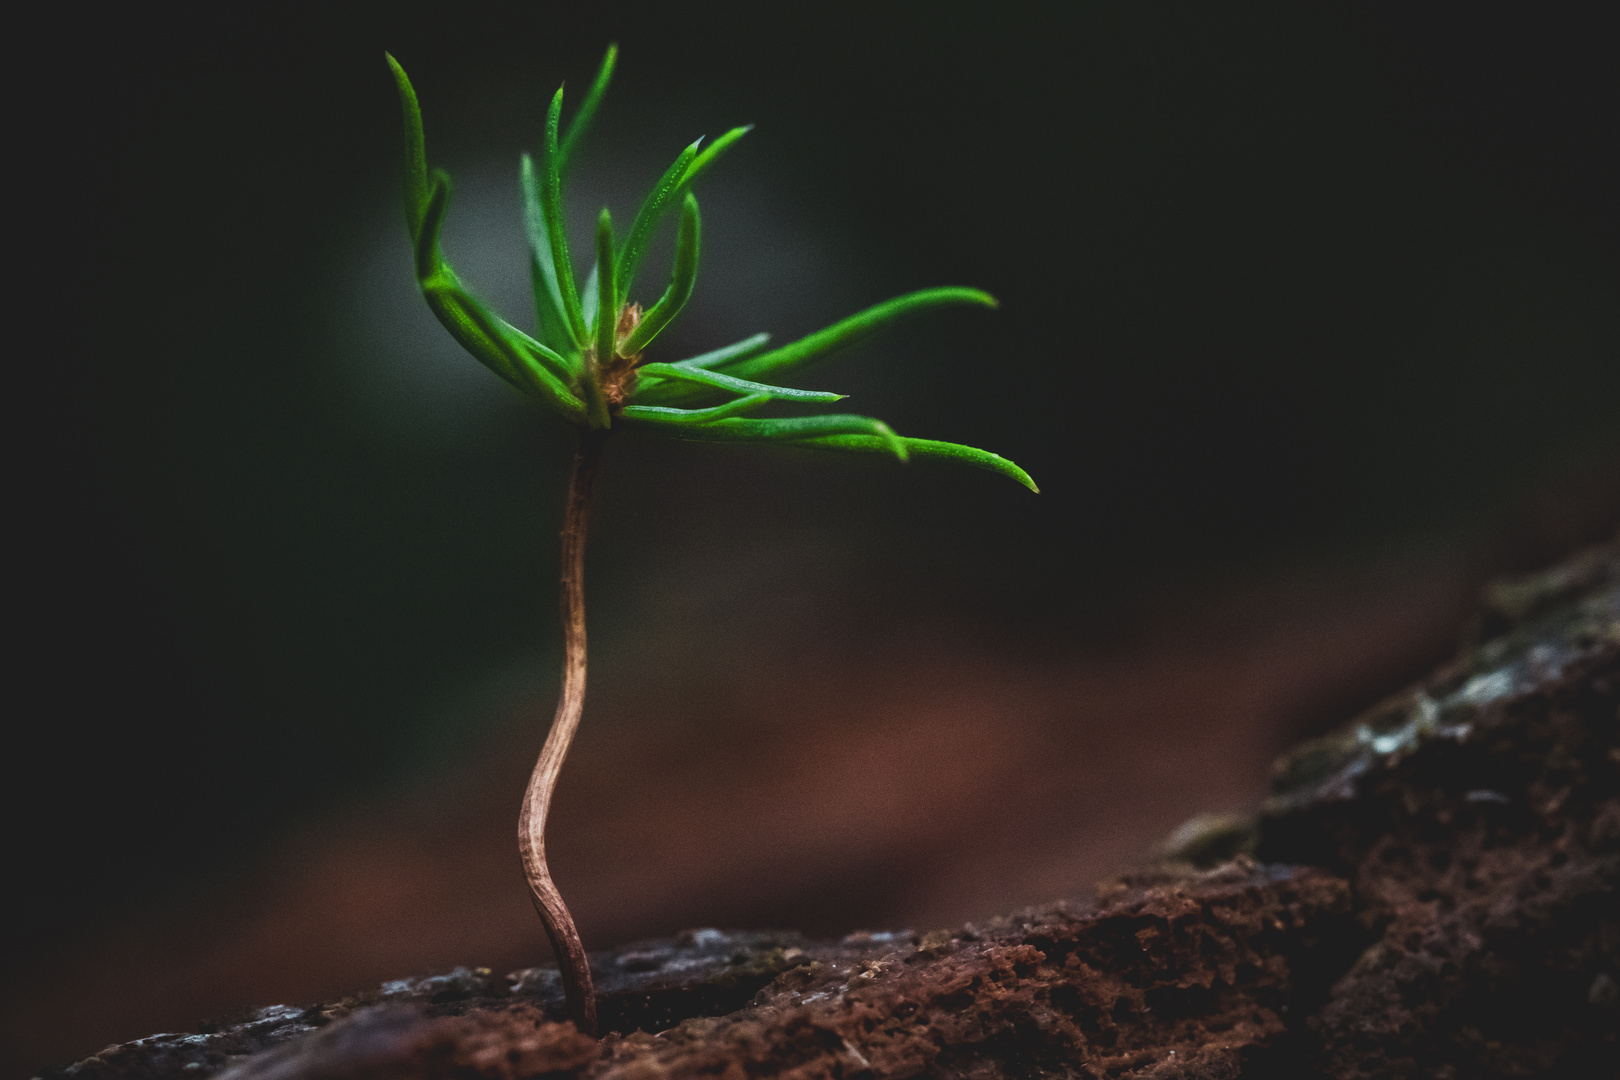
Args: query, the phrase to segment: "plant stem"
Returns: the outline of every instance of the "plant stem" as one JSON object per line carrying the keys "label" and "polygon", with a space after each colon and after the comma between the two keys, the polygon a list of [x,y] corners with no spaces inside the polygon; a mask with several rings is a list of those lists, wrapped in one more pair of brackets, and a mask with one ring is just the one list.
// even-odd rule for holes
{"label": "plant stem", "polygon": [[569,1015],[586,1035],[596,1036],[597,1019],[593,983],[587,956],[572,918],[551,877],[545,853],[544,830],[558,775],[581,718],[586,688],[586,635],[584,597],[584,558],[591,494],[607,432],[602,430],[582,430],[575,453],[561,537],[561,587],[560,602],[565,654],[561,692],[552,725],[528,784],[519,820],[519,843],[526,879],[559,965]]}

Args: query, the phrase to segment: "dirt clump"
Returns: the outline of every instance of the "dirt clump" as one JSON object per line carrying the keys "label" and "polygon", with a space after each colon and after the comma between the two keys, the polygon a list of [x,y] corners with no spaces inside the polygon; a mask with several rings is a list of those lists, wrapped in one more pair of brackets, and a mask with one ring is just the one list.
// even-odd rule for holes
{"label": "dirt clump", "polygon": [[114,1047],[46,1077],[301,1080],[374,1077],[453,1078],[878,1077],[1487,1077],[1620,1075],[1620,548],[1590,550],[1540,575],[1493,586],[1459,658],[1418,685],[1277,762],[1274,794],[1256,813],[1190,821],[1148,868],[1102,884],[1093,900],[1063,902],[948,931],[865,933],[823,943],[790,933],[698,931],[594,955],[604,1039],[591,1041],[565,1020],[556,969],[534,968],[505,976],[467,968],[304,1009],[278,1006],[190,1035],[161,1035]]}

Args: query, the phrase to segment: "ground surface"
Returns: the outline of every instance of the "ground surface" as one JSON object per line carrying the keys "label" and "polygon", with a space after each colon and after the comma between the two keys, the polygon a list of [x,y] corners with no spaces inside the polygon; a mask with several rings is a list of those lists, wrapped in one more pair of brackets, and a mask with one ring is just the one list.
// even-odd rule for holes
{"label": "ground surface", "polygon": [[1592,550],[1542,575],[1494,587],[1460,657],[1417,686],[1278,762],[1274,795],[1255,815],[1195,820],[1174,838],[1161,865],[1102,884],[1095,900],[1062,903],[948,931],[857,935],[832,944],[782,934],[697,931],[596,956],[605,1040],[593,1042],[562,1021],[555,972],[537,968],[502,977],[481,969],[389,984],[373,993],[306,1007],[273,1007],[196,1034],[156,1036],[106,1050],[48,1077],[422,1077],[868,1075],[1175,1077],[1620,1076],[1620,550]]}

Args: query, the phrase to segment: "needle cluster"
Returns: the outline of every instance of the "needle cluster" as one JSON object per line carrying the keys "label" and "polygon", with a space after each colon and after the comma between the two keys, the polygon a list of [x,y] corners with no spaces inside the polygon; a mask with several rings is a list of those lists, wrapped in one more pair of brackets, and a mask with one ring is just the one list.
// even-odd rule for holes
{"label": "needle cluster", "polygon": [[[878,418],[838,412],[782,417],[757,416],[774,402],[824,406],[843,399],[838,393],[787,388],[779,380],[908,316],[945,305],[997,306],[993,296],[974,288],[927,288],[883,302],[791,343],[773,348],[767,332],[676,362],[648,361],[646,351],[678,315],[693,291],[699,262],[701,216],[692,185],[752,127],[734,127],[705,147],[701,138],[684,149],[654,185],[621,241],[607,208],[598,216],[592,268],[580,283],[563,224],[563,179],[611,80],[617,50],[611,46],[583,102],[565,127],[561,123],[563,88],[551,100],[538,164],[526,153],[520,161],[537,329],[527,334],[491,311],[465,288],[441,250],[440,235],[452,188],[446,172],[428,169],[420,108],[404,69],[389,55],[405,116],[405,209],[415,249],[415,274],[428,305],[457,341],[501,378],[568,423],[590,431],[629,428],[683,440],[772,443],[805,448],[947,459],[1000,472],[1036,491],[1026,472],[1001,456],[959,444],[900,436]],[[630,299],[647,249],[666,216],[678,215],[674,261],[669,282],[657,300],[645,309]]]}

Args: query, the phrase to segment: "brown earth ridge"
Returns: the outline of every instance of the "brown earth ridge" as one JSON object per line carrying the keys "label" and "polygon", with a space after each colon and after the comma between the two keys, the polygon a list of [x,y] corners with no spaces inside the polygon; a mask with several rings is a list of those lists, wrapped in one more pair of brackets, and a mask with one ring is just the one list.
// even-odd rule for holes
{"label": "brown earth ridge", "polygon": [[190,1034],[165,1034],[123,1044],[43,1077],[274,1080],[360,1078],[715,1078],[970,1077],[1616,1077],[1620,1071],[1620,547],[1591,549],[1544,573],[1491,586],[1459,657],[1416,686],[1278,760],[1273,795],[1253,816],[1197,818],[1179,831],[1154,865],[1099,885],[1095,900],[1060,902],[949,931],[858,933],[832,944],[789,933],[700,930],[593,955],[605,1039],[590,1040],[565,1021],[554,967],[503,975],[467,968],[309,1007],[276,1006]]}

